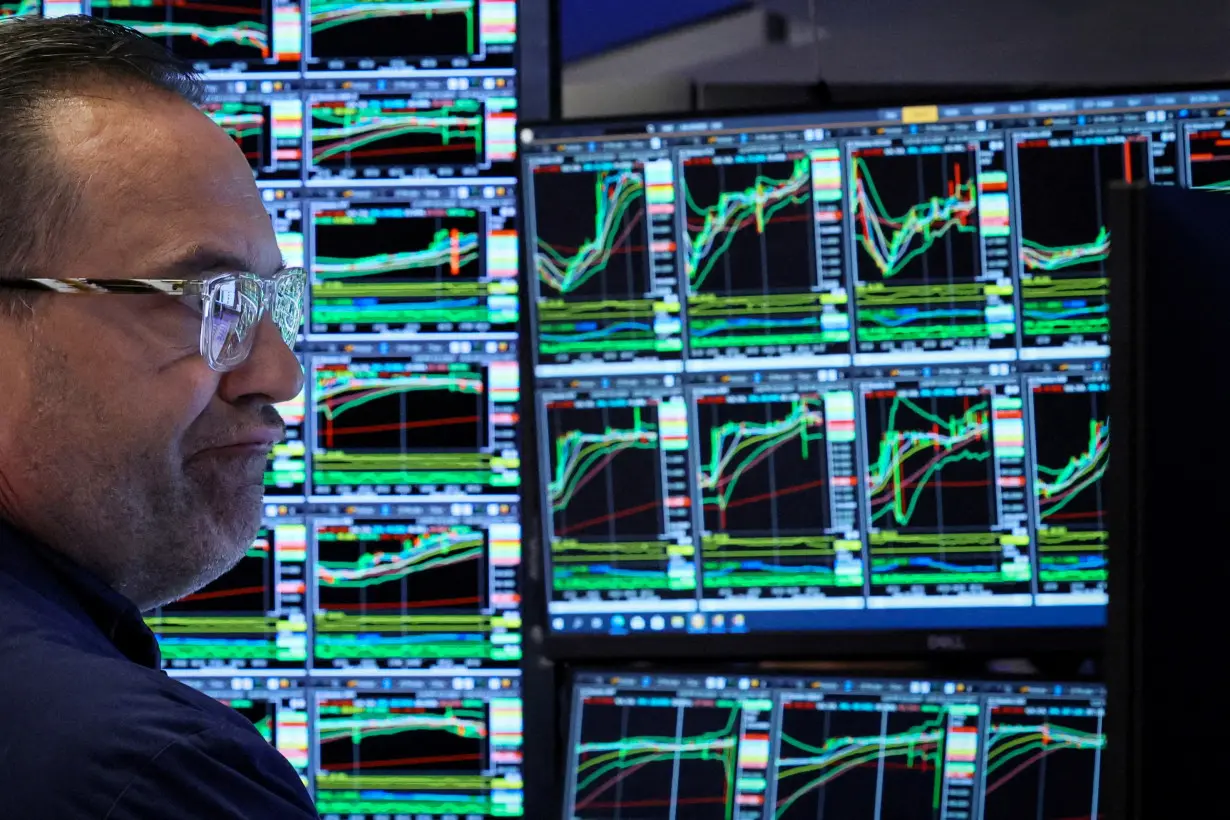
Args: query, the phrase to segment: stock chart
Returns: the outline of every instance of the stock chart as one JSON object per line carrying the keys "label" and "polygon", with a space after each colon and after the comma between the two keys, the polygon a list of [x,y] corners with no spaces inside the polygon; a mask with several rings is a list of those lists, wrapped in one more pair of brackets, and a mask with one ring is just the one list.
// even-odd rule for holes
{"label": "stock chart", "polygon": [[476,679],[394,679],[386,689],[379,681],[323,679],[313,693],[313,728],[318,755],[313,778],[321,816],[356,818],[400,816],[503,817],[521,816],[521,709],[514,678],[492,679],[476,687]]}
{"label": "stock chart", "polygon": [[325,0],[310,4],[308,35],[310,62],[334,69],[344,69],[410,65],[425,68],[463,68],[473,63],[491,67],[512,67],[515,37],[516,7],[514,0]]}
{"label": "stock chart", "polygon": [[987,594],[993,592],[1029,591],[1032,573],[1028,537],[1015,534],[1006,523],[1020,521],[1028,512],[1021,488],[1025,460],[1020,397],[1010,389],[988,386],[943,390],[924,390],[905,383],[886,390],[864,390],[863,398],[869,510],[871,583],[888,593]]}
{"label": "stock chart", "polygon": [[251,722],[263,738],[283,755],[306,782],[311,751],[309,733],[307,693],[302,681],[292,678],[271,677],[265,678],[239,676],[183,678],[184,683],[232,708]]}
{"label": "stock chart", "polygon": [[489,242],[490,233],[504,220],[476,207],[320,207],[312,213],[313,243],[311,332],[327,337],[339,333],[351,338],[392,338],[424,332],[482,332],[512,329],[517,319],[516,267],[494,257]]}
{"label": "stock chart", "polygon": [[1230,160],[1230,130],[1224,120],[1199,126],[1191,126],[1186,134],[1186,143],[1188,162],[1188,181],[1192,188],[1223,191],[1230,190],[1230,171],[1222,164]]}
{"label": "stock chart", "polygon": [[302,142],[304,133],[302,100],[294,92],[261,95],[239,90],[245,83],[214,83],[209,89],[209,97],[201,108],[214,122],[231,136],[244,154],[258,180],[274,182],[297,182],[302,176]]}
{"label": "stock chart", "polygon": [[325,668],[357,666],[414,667],[446,661],[461,665],[494,662],[515,663],[520,657],[515,571],[518,553],[509,554],[508,543],[519,544],[519,528],[515,523],[461,524],[425,524],[413,520],[316,518],[316,571],[315,662]]}
{"label": "stock chart", "polygon": [[89,11],[95,16],[133,28],[160,42],[175,54],[194,63],[199,68],[220,68],[235,64],[272,69],[297,69],[301,58],[302,12],[298,0],[214,0],[208,3],[165,0],[89,0]]}
{"label": "stock chart", "polygon": [[980,146],[950,143],[931,153],[901,153],[885,147],[862,147],[851,150],[849,207],[854,224],[857,339],[861,350],[893,350],[920,347],[960,348],[1012,344],[1014,333],[1011,286],[988,288],[983,248],[983,234],[1007,236],[1006,202],[1000,205],[994,195],[1005,196],[1007,179],[1003,172],[983,168]]}
{"label": "stock chart", "polygon": [[576,820],[661,817],[673,806],[677,816],[731,820],[808,820],[831,817],[881,817],[908,820],[1043,819],[1098,818],[1106,691],[1102,685],[765,676],[703,675],[699,673],[614,673],[575,672],[572,688],[565,818]]}
{"label": "stock chart", "polygon": [[503,454],[515,450],[515,405],[518,399],[516,361],[499,360],[488,364],[459,362],[437,364],[393,359],[315,357],[313,363],[316,441],[313,457],[313,492],[322,497],[361,497],[399,495],[429,495],[442,492],[514,491],[518,483],[517,460]]}
{"label": "stock chart", "polygon": [[751,595],[785,597],[863,595],[864,580],[857,520],[853,395],[849,392],[755,392],[744,387],[696,397],[700,468],[697,479],[704,522],[701,546],[703,586],[707,597],[739,598]]}
{"label": "stock chart", "polygon": [[[1022,138],[1016,142],[1016,162],[1021,174],[1018,185],[1023,344],[1031,345],[1107,344],[1109,337],[1109,280],[1106,266],[1112,243],[1102,197],[1107,185],[1116,181],[1129,182],[1149,179],[1149,140],[1143,135],[1074,140],[1069,132],[1052,131],[1045,137]],[[1063,179],[1062,187],[1053,183]]]}
{"label": "stock chart", "polygon": [[775,160],[756,153],[692,157],[683,161],[680,187],[686,207],[685,245],[681,253],[688,286],[688,343],[690,356],[763,354],[826,349],[829,344],[849,343],[850,335],[844,301],[821,293],[808,260],[816,256],[816,221],[812,187],[813,171],[810,155],[800,151]]}
{"label": "stock chart", "polygon": [[652,214],[674,206],[661,201],[662,182],[654,179],[665,171],[661,166],[645,167],[634,163],[592,170],[535,170],[530,183],[535,201],[573,203],[568,209],[540,209],[536,214],[534,254],[538,350],[541,357],[552,362],[634,360],[682,349],[677,319],[678,303],[672,307],[659,298],[664,288],[672,289],[660,272],[655,245],[656,228]]}
{"label": "stock chart", "polygon": [[730,820],[734,817],[739,749],[740,704],[733,700],[680,702],[676,704],[624,703],[609,697],[592,696],[583,703],[578,736],[571,752],[574,778],[568,816],[580,820],[621,820],[631,808],[644,818],[679,808],[698,820]]}
{"label": "stock chart", "polygon": [[306,532],[304,524],[281,522],[264,527],[236,566],[204,588],[148,614],[145,620],[158,637],[164,660],[170,668],[236,667],[241,668],[302,668],[307,661],[306,608]]}
{"label": "stock chart", "polygon": [[1108,539],[1104,480],[1109,461],[1110,429],[1108,383],[1103,377],[1062,376],[1036,380],[1031,387],[1032,415],[1036,432],[1033,483],[1037,512],[1039,584],[1045,593],[1082,593],[1102,596],[1106,587]]}

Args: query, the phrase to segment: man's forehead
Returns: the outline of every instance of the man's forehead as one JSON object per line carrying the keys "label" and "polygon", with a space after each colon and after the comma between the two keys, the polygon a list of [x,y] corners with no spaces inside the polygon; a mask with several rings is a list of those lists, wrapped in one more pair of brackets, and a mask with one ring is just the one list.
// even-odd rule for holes
{"label": "man's forehead", "polygon": [[184,247],[172,249],[154,260],[152,266],[158,270],[160,275],[167,278],[189,278],[207,273],[243,271],[266,275],[272,274],[285,264],[280,255],[275,255],[253,248],[238,250],[220,245],[196,242]]}

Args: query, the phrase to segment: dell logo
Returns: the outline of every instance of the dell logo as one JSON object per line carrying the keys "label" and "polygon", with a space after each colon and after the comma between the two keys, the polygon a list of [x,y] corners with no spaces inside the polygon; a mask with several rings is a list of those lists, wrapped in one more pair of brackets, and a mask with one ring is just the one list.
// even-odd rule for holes
{"label": "dell logo", "polygon": [[932,634],[927,636],[927,647],[929,650],[948,651],[960,651],[966,648],[964,640],[960,635],[954,635]]}

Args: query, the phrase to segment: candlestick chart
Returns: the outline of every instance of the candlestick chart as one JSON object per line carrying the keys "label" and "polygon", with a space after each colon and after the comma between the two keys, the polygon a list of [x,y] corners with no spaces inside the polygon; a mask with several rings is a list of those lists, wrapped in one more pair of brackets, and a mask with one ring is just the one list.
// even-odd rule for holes
{"label": "candlestick chart", "polygon": [[1106,582],[1108,572],[1105,474],[1109,464],[1110,427],[1107,382],[1071,380],[1064,384],[1036,384],[1031,391],[1034,426],[1034,491],[1038,513],[1039,580],[1048,591],[1095,587]]}
{"label": "candlestick chart", "polygon": [[348,816],[492,816],[495,779],[487,773],[491,739],[489,704],[478,698],[436,698],[407,696],[391,693],[377,696],[321,697],[317,705],[316,730],[318,737],[319,761],[316,777],[317,800],[320,813]]}
{"label": "candlestick chart", "polygon": [[306,587],[306,530],[303,524],[285,523],[264,527],[236,566],[203,588],[146,615],[147,625],[158,635],[163,657],[174,668],[210,665],[239,667],[303,667],[307,657],[305,613]]}
{"label": "candlestick chart", "polygon": [[327,667],[370,661],[383,665],[424,665],[441,661],[511,661],[520,657],[516,642],[495,642],[493,634],[508,635],[506,617],[489,609],[488,546],[485,531],[463,524],[452,526],[422,526],[409,522],[385,520],[356,520],[342,523],[317,522],[315,653],[316,664]]}
{"label": "candlestick chart", "polygon": [[[538,284],[538,346],[541,355],[564,358],[625,351],[646,351],[655,349],[654,311],[650,267],[645,174],[641,168],[619,168],[589,172],[562,172],[537,169],[533,175],[536,232],[535,273]],[[560,202],[573,203],[569,208],[557,207]]]}
{"label": "candlestick chart", "polygon": [[312,99],[310,107],[310,142],[311,174],[319,179],[334,176],[411,176],[426,169],[457,168],[483,166],[486,158],[486,125],[483,102],[472,98],[418,99],[389,93],[353,99]]}
{"label": "candlestick chart", "polygon": [[998,520],[991,422],[991,392],[988,388],[971,395],[923,395],[899,390],[872,390],[863,394],[867,471],[865,478],[870,507],[870,525],[876,528],[870,538],[871,584],[989,583],[1002,579],[999,541],[991,532]]}
{"label": "candlestick chart", "polygon": [[776,799],[772,816],[775,820],[801,820],[825,816],[890,817],[906,820],[939,820],[944,760],[949,716],[945,704],[901,705],[873,710],[856,697],[838,704],[786,699],[781,707],[781,725],[775,749]]}
{"label": "candlestick chart", "polygon": [[462,363],[435,365],[395,359],[355,359],[335,363],[321,358],[313,359],[316,443],[313,461],[313,493],[320,494],[372,491],[379,493],[441,487],[489,487],[502,479],[504,462],[488,450],[493,431],[486,371],[481,365]]}
{"label": "candlestick chart", "polygon": [[[738,723],[741,709],[738,702],[729,700],[662,706],[616,704],[609,698],[589,698],[583,705],[579,739],[572,750],[574,783],[571,817],[575,820],[617,820],[631,816],[658,817],[677,809],[677,816],[705,820],[734,820],[736,807],[736,767],[739,751]],[[639,814],[628,814],[634,808]]]}
{"label": "candlestick chart", "polygon": [[311,323],[313,332],[382,334],[453,328],[487,328],[494,318],[489,300],[493,290],[483,274],[484,226],[481,212],[470,208],[415,209],[383,208],[318,209],[313,215],[315,243],[312,265],[312,302]]}
{"label": "candlestick chart", "polygon": [[686,205],[684,263],[688,283],[689,345],[693,351],[717,348],[741,350],[751,346],[795,346],[848,341],[848,331],[828,332],[821,321],[822,304],[814,274],[815,238],[811,161],[805,153],[782,160],[763,160],[758,154],[694,158],[683,161],[682,188]]}
{"label": "candlestick chart", "polygon": [[1222,191],[1230,190],[1230,130],[1221,127],[1195,129],[1187,133],[1188,178],[1190,187],[1202,189]]}
{"label": "candlestick chart", "polygon": [[989,711],[983,770],[983,816],[987,820],[1066,820],[1070,818],[1098,818],[1104,816],[1099,809],[1099,780],[1106,740],[1100,708],[1076,706],[1032,699],[1027,705],[993,705]]}
{"label": "candlestick chart", "polygon": [[177,2],[167,0],[93,0],[90,5],[92,15],[132,28],[161,43],[176,55],[188,60],[261,60],[271,58],[270,19],[262,3],[251,0],[212,0],[208,2]]}
{"label": "candlestick chart", "polygon": [[480,51],[479,33],[481,24],[479,0],[323,0],[310,5],[310,52],[313,58],[324,60],[364,57],[371,58],[394,58],[470,56]]}
{"label": "candlestick chart", "polygon": [[551,517],[553,585],[556,591],[591,591],[623,589],[666,589],[670,587],[668,549],[663,540],[663,518],[664,494],[659,411],[655,401],[622,406],[578,407],[572,402],[556,402],[546,405],[547,429],[551,446],[548,463],[550,472],[546,488]]}
{"label": "candlestick chart", "polygon": [[915,155],[890,154],[879,148],[852,150],[850,170],[850,210],[854,223],[857,338],[870,347],[907,343],[949,341],[987,337],[991,334],[986,311],[985,286],[978,281],[982,273],[982,255],[979,225],[978,156],[975,149]]}
{"label": "candlestick chart", "polygon": [[[704,534],[702,541],[704,587],[707,591],[813,587],[856,587],[861,595],[862,572],[839,572],[839,554],[850,546],[834,537],[823,396],[812,394],[699,397],[696,403],[700,466],[697,480],[704,512]],[[854,484],[852,461],[844,466],[839,483]]]}
{"label": "candlestick chart", "polygon": [[1016,148],[1020,260],[1022,267],[1022,326],[1027,345],[1052,346],[1081,341],[1105,343],[1109,327],[1109,284],[1107,263],[1112,240],[1102,193],[1114,181],[1149,180],[1149,145],[1148,136],[1070,140],[1064,135],[1018,141]]}

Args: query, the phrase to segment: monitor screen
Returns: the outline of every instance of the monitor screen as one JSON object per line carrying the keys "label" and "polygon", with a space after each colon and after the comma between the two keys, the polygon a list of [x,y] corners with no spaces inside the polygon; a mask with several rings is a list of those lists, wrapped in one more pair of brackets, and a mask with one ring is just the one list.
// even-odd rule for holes
{"label": "monitor screen", "polygon": [[690,820],[816,820],[820,818],[930,818],[934,820],[995,820],[999,818],[1099,818],[1105,691],[1103,685],[939,680],[584,672],[576,674],[572,694],[563,819],[571,820],[638,820],[642,818],[686,818]]}
{"label": "monitor screen", "polygon": [[1116,179],[1209,188],[1230,186],[1217,169],[1230,152],[1230,91],[1201,91],[790,114],[547,124],[521,131],[527,284],[539,520],[553,636],[691,634],[955,630],[1104,626],[1108,567],[1103,481],[1109,458],[1107,261],[1112,245],[1102,191]]}

